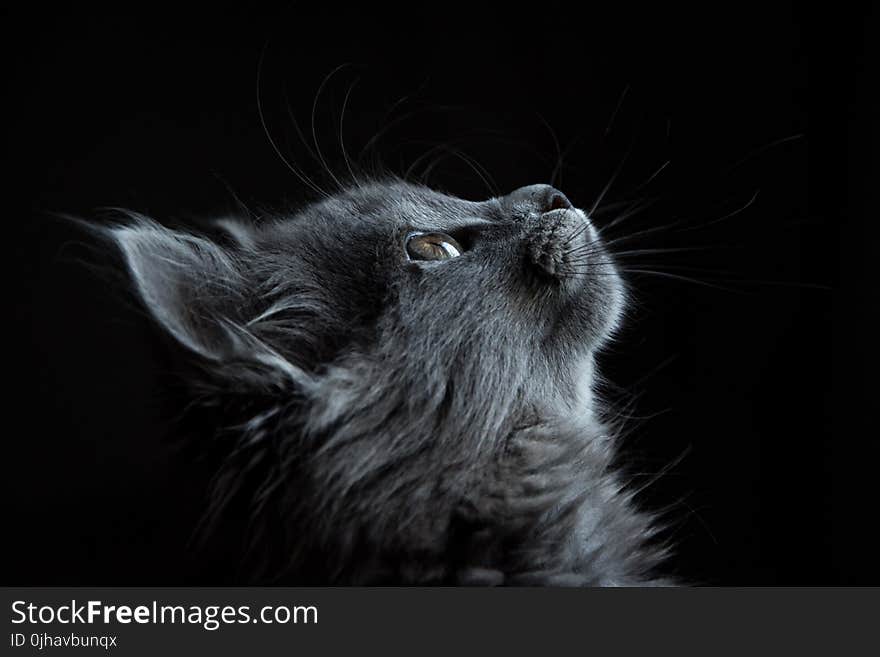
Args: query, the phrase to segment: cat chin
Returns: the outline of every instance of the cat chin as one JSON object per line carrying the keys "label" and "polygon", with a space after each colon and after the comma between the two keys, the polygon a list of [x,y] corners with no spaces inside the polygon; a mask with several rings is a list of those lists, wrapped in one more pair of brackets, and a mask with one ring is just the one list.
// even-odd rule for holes
{"label": "cat chin", "polygon": [[536,393],[540,401],[533,405],[543,420],[563,420],[579,425],[592,422],[595,417],[595,396],[593,388],[595,379],[595,364],[593,354],[589,352],[570,358],[565,372],[560,372],[550,375],[551,383]]}
{"label": "cat chin", "polygon": [[579,423],[591,421],[594,416],[594,395],[593,388],[595,377],[595,365],[592,353],[581,358],[573,368],[571,378],[571,390],[569,394],[565,410],[568,417],[572,420]]}

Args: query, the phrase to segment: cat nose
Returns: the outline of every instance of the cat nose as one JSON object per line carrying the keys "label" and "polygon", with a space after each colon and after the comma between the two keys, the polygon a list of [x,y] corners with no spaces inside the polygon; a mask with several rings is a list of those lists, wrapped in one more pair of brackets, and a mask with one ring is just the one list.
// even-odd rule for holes
{"label": "cat nose", "polygon": [[542,215],[537,221],[529,222],[525,232],[527,264],[542,274],[556,280],[571,278],[578,270],[583,268],[583,261],[587,258],[589,245],[595,237],[588,222],[584,221],[583,214],[579,211],[563,205],[561,200],[549,191]]}
{"label": "cat nose", "polygon": [[517,189],[509,195],[510,199],[514,201],[529,201],[536,209],[539,214],[544,214],[557,210],[566,210],[573,209],[573,205],[563,193],[550,185],[544,184],[536,184]]}

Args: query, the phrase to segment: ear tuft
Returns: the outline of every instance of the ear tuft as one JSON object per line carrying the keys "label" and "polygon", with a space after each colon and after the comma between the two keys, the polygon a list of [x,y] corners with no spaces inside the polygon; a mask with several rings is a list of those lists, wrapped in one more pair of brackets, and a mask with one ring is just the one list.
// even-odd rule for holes
{"label": "ear tuft", "polygon": [[222,232],[223,235],[234,244],[241,248],[250,249],[254,247],[254,240],[250,226],[238,219],[229,217],[218,219],[213,222],[213,227]]}

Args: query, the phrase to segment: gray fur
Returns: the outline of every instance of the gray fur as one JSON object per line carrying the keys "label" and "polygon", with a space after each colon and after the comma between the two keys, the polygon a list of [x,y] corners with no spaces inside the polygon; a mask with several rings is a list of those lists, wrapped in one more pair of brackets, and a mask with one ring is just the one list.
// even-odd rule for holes
{"label": "gray fur", "polygon": [[[223,452],[206,514],[206,531],[223,520],[233,500],[246,501],[251,519],[251,546],[263,565],[251,575],[255,580],[318,583],[641,585],[663,583],[652,574],[662,559],[650,518],[634,509],[631,497],[613,470],[614,439],[599,417],[593,392],[594,356],[616,328],[625,300],[624,287],[594,228],[551,187],[534,186],[483,202],[469,202],[400,181],[363,183],[290,216],[271,218],[256,225],[227,218],[218,223],[227,241],[174,231],[139,216],[109,232],[119,246],[141,301],[194,369],[187,376],[193,398],[211,411],[215,438],[200,449]],[[442,262],[408,262],[403,238],[413,229],[461,234],[468,250],[460,257]]]}

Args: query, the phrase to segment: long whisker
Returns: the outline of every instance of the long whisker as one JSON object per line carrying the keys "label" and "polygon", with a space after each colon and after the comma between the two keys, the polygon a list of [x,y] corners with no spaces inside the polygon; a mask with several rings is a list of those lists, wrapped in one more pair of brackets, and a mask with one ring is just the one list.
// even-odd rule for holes
{"label": "long whisker", "polygon": [[639,249],[633,250],[619,251],[612,253],[616,257],[627,257],[637,255],[662,254],[669,253],[712,251],[725,248],[723,245],[707,245],[705,246],[681,247],[671,247]]}
{"label": "long whisker", "polygon": [[[608,266],[616,266],[623,272],[647,273],[671,277],[677,277],[683,280],[689,279],[693,282],[699,280],[675,274],[674,271],[693,272],[714,275],[724,275],[728,277],[721,279],[711,279],[716,282],[727,283],[737,283],[808,289],[827,291],[834,290],[833,286],[819,283],[765,279],[753,279],[740,277],[740,271],[734,271],[665,263],[639,262],[640,270],[627,267],[619,267],[620,262],[616,256],[598,260],[590,258],[588,254],[581,254],[576,257],[567,260],[565,266],[559,269],[567,273],[582,274],[591,274],[598,273],[597,268]],[[648,267],[662,267],[662,270],[653,269],[649,270],[643,268]],[[709,280],[699,281],[708,284]],[[730,290],[740,292],[742,290]]]}
{"label": "long whisker", "polygon": [[493,177],[481,164],[462,150],[452,146],[451,143],[436,144],[413,161],[404,173],[404,179],[408,179],[414,170],[428,157],[441,150],[442,154],[432,161],[425,169],[419,177],[422,181],[426,180],[432,169],[444,159],[451,156],[459,159],[466,164],[484,184],[491,195],[496,196],[500,195]]}
{"label": "long whisker", "polygon": [[703,280],[667,272],[652,270],[625,268],[621,268],[621,272],[638,274],[651,275],[690,283],[733,293],[742,294],[742,291],[708,282]]}
{"label": "long whisker", "polygon": [[[404,180],[408,180],[415,169],[426,159],[433,154],[442,150],[442,145],[438,144],[435,144],[412,162],[406,170],[403,175]],[[422,173],[422,180],[426,175],[425,171]]]}
{"label": "long whisker", "polygon": [[[616,259],[623,259],[636,256],[651,255],[660,255],[687,252],[713,251],[724,247],[712,245],[711,246],[675,247],[663,247],[639,249],[635,249],[613,252],[608,252]],[[561,251],[566,256],[588,256],[595,253],[607,252],[607,249],[603,249],[601,245],[593,243]]]}
{"label": "long whisker", "polygon": [[700,229],[717,224],[733,217],[743,212],[751,206],[756,201],[761,189],[757,189],[750,199],[742,206],[735,210],[719,218],[706,222],[682,228],[681,231],[690,231]]}
{"label": "long whisker", "polygon": [[576,239],[581,235],[588,229],[589,225],[584,223],[569,236],[562,244],[563,247],[566,246],[575,239]]}
{"label": "long whisker", "polygon": [[282,87],[282,91],[288,116],[292,124],[301,143],[307,150],[312,159],[316,162],[320,162],[310,143],[306,138],[294,113],[290,101],[286,83]]}
{"label": "long whisker", "polygon": [[752,151],[729,167],[724,173],[728,173],[737,168],[750,159],[770,149],[782,144],[799,139],[805,136],[802,132],[797,134],[775,140]]}
{"label": "long whisker", "polygon": [[345,95],[340,114],[339,125],[339,140],[341,152],[345,163],[352,180],[360,187],[360,183],[353,169],[351,161],[347,153],[344,143],[344,119],[350,96],[354,88],[361,79],[357,77],[350,85]]}
{"label": "long whisker", "polygon": [[600,204],[623,169],[626,162],[634,148],[636,140],[636,136],[635,134],[631,142],[631,143],[616,169],[601,192],[588,213],[590,216]]}
{"label": "long whisker", "polygon": [[[430,111],[437,112],[449,112],[461,110],[461,107],[457,105],[437,105],[439,106],[423,107],[415,109],[391,121],[378,130],[365,144],[358,153],[358,161],[360,162],[368,151],[389,132],[400,124],[421,113]],[[406,96],[398,100],[386,114],[386,116],[390,116],[392,110],[401,104],[410,97]],[[420,88],[416,93],[422,89]]]}
{"label": "long whisker", "polygon": [[548,131],[552,139],[557,156],[556,162],[551,172],[549,185],[556,186],[561,184],[561,178],[563,163],[563,154],[561,150],[559,141],[555,132],[547,120],[539,112],[537,114],[539,118]]}
{"label": "long whisker", "polygon": [[427,184],[434,169],[445,159],[450,156],[450,152],[440,153],[430,161],[419,176],[419,180],[424,183]]}
{"label": "long whisker", "polygon": [[326,75],[319,86],[312,104],[311,117],[311,129],[315,150],[322,165],[332,179],[340,190],[345,188],[329,167],[323,155],[317,138],[316,123],[316,111],[319,100],[324,88],[330,79],[340,70],[351,64],[347,62],[338,66]]}
{"label": "long whisker", "polygon": [[606,247],[610,247],[616,244],[623,243],[648,235],[663,231],[669,230],[684,223],[684,220],[680,220],[675,222],[654,227],[631,233],[609,240],[603,242]]}
{"label": "long whisker", "polygon": [[630,88],[630,84],[627,84],[623,90],[613,111],[610,117],[609,121],[603,134],[603,136],[607,136],[610,132],[617,115]]}
{"label": "long whisker", "polygon": [[[738,294],[744,294],[744,291],[719,285],[703,280],[668,272],[644,269],[620,268],[618,272],[625,273],[655,276],[693,284]],[[617,273],[610,271],[598,271],[594,269],[586,268],[581,268],[569,267],[559,269],[560,273],[573,276],[582,275],[588,275],[591,277],[616,277]]]}
{"label": "long whisker", "polygon": [[264,45],[258,62],[256,80],[256,102],[258,114],[262,128],[269,142],[276,154],[293,174],[304,184],[318,194],[325,197],[329,197],[328,193],[315,183],[307,176],[299,171],[282,153],[272,137],[267,125],[262,105],[261,94],[261,76],[265,56],[268,45],[268,40]]}
{"label": "long whisker", "polygon": [[[642,198],[626,199],[614,202],[605,203],[600,207],[596,209],[593,213],[594,216],[600,216],[620,207],[632,207],[643,201],[647,200],[648,197],[640,197]],[[655,199],[660,197],[654,197]]]}
{"label": "long whisker", "polygon": [[413,96],[417,95],[422,91],[429,81],[430,77],[428,75],[414,92],[403,95],[389,107],[384,114],[382,124],[384,127],[379,129],[365,144],[359,152],[357,160],[360,163],[364,155],[373,145],[377,141],[389,130],[402,121],[417,113],[420,110],[415,110],[404,115],[393,121],[386,123],[387,119],[401,106]]}
{"label": "long whisker", "polygon": [[240,210],[243,210],[245,215],[251,218],[257,218],[258,215],[251,210],[239,197],[228,181],[216,172],[212,172],[214,177],[226,190]]}
{"label": "long whisker", "polygon": [[664,263],[662,266],[666,269],[670,269],[678,271],[691,271],[699,273],[728,275],[734,277],[722,280],[733,283],[741,283],[765,285],[831,291],[834,287],[826,284],[795,281],[786,281],[766,279],[750,279],[738,277],[741,272],[728,270],[721,270],[709,268],[704,268]]}
{"label": "long whisker", "polygon": [[645,181],[633,189],[630,193],[634,193],[644,188],[650,184],[671,162],[671,160],[667,160]]}
{"label": "long whisker", "polygon": [[467,164],[476,174],[486,186],[489,192],[494,196],[500,196],[500,191],[491,173],[472,156],[459,149],[452,149],[453,156],[457,157]]}
{"label": "long whisker", "polygon": [[629,210],[616,217],[610,222],[604,226],[601,230],[608,230],[628,219],[639,214],[653,205],[659,200],[659,197],[652,197],[640,203],[637,203]]}
{"label": "long whisker", "polygon": [[[405,114],[390,122],[385,124],[383,128],[379,129],[365,144],[360,150],[358,156],[358,162],[362,161],[366,153],[386,134],[395,127],[401,123],[418,114],[422,109],[416,109]],[[408,97],[404,97],[394,105],[398,105]]]}

